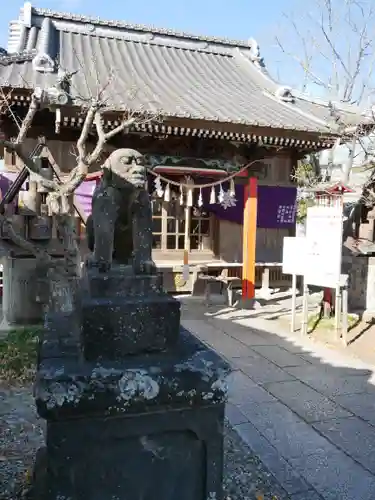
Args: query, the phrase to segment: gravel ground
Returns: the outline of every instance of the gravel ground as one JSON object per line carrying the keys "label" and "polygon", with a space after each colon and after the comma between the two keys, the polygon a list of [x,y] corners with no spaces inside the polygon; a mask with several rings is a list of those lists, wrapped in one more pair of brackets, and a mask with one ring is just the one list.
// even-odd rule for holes
{"label": "gravel ground", "polygon": [[[0,500],[16,500],[22,498],[34,460],[36,451],[43,443],[43,425],[36,415],[31,388],[6,388],[0,386]],[[243,443],[237,434],[227,424],[225,439],[224,500],[287,500],[288,497],[285,492],[268,472],[261,463]]]}

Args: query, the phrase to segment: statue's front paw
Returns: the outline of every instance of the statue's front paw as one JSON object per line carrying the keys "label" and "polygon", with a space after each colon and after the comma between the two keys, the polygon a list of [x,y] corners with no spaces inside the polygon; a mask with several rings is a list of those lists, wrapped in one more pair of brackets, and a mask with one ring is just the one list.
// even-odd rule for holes
{"label": "statue's front paw", "polygon": [[93,256],[89,256],[86,260],[86,264],[87,268],[92,269],[96,269],[100,272],[107,272],[111,269],[111,265],[109,262],[101,260],[96,260]]}
{"label": "statue's front paw", "polygon": [[135,266],[135,270],[137,274],[145,274],[152,275],[157,274],[157,269],[155,264],[152,260],[149,260],[141,262],[139,264]]}
{"label": "statue's front paw", "polygon": [[150,261],[146,261],[144,264],[145,273],[148,274],[152,275],[157,273],[157,268],[153,260],[148,260]]}

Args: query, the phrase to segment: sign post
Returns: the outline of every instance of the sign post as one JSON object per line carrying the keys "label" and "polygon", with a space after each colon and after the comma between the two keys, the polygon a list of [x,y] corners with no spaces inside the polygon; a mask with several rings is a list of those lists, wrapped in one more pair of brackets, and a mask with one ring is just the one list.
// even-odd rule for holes
{"label": "sign post", "polygon": [[296,311],[297,281],[297,275],[293,273],[292,278],[292,294],[291,315],[291,331],[293,334],[296,328],[295,324],[296,316]]}
{"label": "sign post", "polygon": [[340,282],[342,255],[342,225],[343,215],[341,206],[315,206],[308,208],[307,212],[306,229],[307,251],[305,265],[305,283],[307,284],[336,289]]}
{"label": "sign post", "polygon": [[296,275],[304,276],[302,321],[301,330],[302,335],[307,334],[308,312],[308,285],[315,285],[336,290],[336,316],[335,327],[338,335],[341,322],[341,281],[342,241],[342,222],[343,216],[341,203],[334,206],[319,206],[309,207],[307,212],[306,237],[285,237],[283,249],[283,274],[292,274],[292,292],[291,331],[295,332],[296,302]]}
{"label": "sign post", "polygon": [[304,257],[306,250],[306,238],[302,237],[284,237],[283,244],[283,259],[282,266],[283,274],[292,274],[292,294],[291,317],[291,332],[293,333],[296,328],[296,306],[297,284],[297,275],[304,275]]}

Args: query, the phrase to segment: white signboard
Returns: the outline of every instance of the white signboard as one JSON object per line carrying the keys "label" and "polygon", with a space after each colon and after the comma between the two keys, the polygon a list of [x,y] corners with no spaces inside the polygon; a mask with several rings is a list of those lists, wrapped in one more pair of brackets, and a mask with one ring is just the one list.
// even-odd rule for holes
{"label": "white signboard", "polygon": [[336,206],[330,207],[320,206],[308,207],[307,213],[306,228],[306,234],[307,246],[304,266],[305,270],[304,276],[306,284],[335,288],[340,282],[342,251],[342,223],[343,219],[342,208]]}
{"label": "white signboard", "polygon": [[284,237],[283,242],[283,251],[282,270],[283,274],[298,275],[303,275],[305,272],[305,268],[306,242],[306,238],[302,237]]}

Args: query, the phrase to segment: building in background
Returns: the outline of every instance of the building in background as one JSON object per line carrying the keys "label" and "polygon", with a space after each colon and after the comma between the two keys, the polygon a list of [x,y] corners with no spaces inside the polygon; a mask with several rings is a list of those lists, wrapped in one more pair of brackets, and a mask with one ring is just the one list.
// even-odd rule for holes
{"label": "building in background", "polygon": [[[124,135],[115,137],[108,146],[106,154],[115,148],[131,146],[144,154],[153,172],[148,183],[153,197],[154,235],[154,258],[169,274],[169,289],[174,287],[174,269],[181,264],[184,250],[189,250],[190,263],[210,263],[220,268],[223,262],[241,262],[244,187],[250,175],[258,178],[257,263],[280,263],[283,237],[294,234],[296,190],[290,177],[298,159],[310,152],[329,148],[338,129],[327,104],[314,102],[273,81],[269,76],[255,41],[246,42],[185,34],[169,30],[67,14],[34,8],[27,2],[22,9],[18,20],[11,22],[7,52],[0,56],[0,85],[6,91],[12,89],[11,110],[21,119],[25,116],[31,93],[36,86],[49,87],[55,85],[60,70],[73,73],[69,90],[72,100],[57,111],[44,111],[36,118],[25,146],[31,150],[38,136],[44,134],[55,167],[63,177],[74,167],[73,149],[83,123],[79,103],[112,79],[107,91],[110,111],[104,116],[106,131],[118,124],[124,107],[160,112],[162,120],[136,126]],[[99,164],[76,195],[86,214],[90,209],[90,193],[100,174]],[[1,121],[2,134],[13,138],[18,131],[6,110]],[[181,184],[211,185],[195,191],[191,199],[184,195],[181,202]],[[16,171],[18,159],[5,150],[4,155],[6,171]],[[275,267],[272,277],[280,282],[283,278]],[[182,290],[192,286],[189,282],[177,286]],[[350,112],[346,111],[346,123],[350,122]]]}

